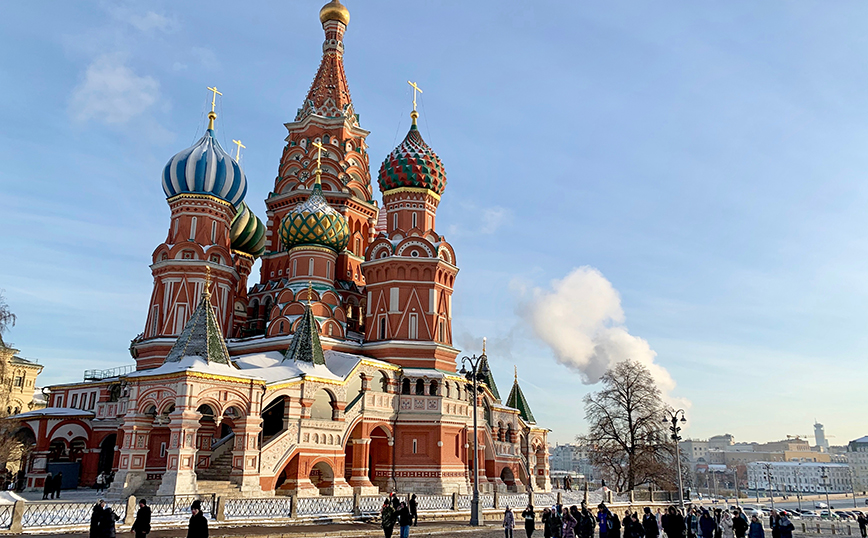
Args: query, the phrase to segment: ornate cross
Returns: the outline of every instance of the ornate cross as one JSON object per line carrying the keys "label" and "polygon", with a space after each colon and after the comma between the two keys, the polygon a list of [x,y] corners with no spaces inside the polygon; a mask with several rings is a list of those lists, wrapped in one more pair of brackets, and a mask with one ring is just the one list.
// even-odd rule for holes
{"label": "ornate cross", "polygon": [[205,293],[209,296],[210,296],[211,274],[211,270],[210,265],[206,265],[205,291]]}
{"label": "ornate cross", "polygon": [[318,149],[317,158],[317,167],[316,172],[318,178],[321,173],[321,156],[324,145],[318,142],[313,142],[312,145]]}
{"label": "ornate cross", "polygon": [[246,149],[246,146],[243,145],[240,140],[233,140],[233,143],[237,145],[236,158],[235,156],[236,162],[239,162],[240,152],[241,147]]}
{"label": "ornate cross", "polygon": [[218,94],[222,96],[223,94],[217,90],[216,86],[214,87],[207,87],[208,90],[213,92],[212,99],[212,110],[210,111],[214,112],[215,111],[216,103],[216,95],[219,95]]}
{"label": "ornate cross", "polygon": [[413,87],[413,111],[416,111],[417,102],[416,99],[416,93],[422,94],[424,92],[418,86],[416,83],[409,81],[408,80],[408,84],[412,87]]}

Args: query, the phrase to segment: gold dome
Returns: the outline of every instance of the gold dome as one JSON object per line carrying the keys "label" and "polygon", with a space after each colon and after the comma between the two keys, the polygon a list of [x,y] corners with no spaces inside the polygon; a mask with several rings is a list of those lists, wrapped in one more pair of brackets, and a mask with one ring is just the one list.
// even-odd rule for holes
{"label": "gold dome", "polygon": [[336,20],[341,22],[345,25],[348,25],[350,18],[349,10],[341,4],[339,0],[333,0],[321,8],[320,15],[321,24],[331,20]]}

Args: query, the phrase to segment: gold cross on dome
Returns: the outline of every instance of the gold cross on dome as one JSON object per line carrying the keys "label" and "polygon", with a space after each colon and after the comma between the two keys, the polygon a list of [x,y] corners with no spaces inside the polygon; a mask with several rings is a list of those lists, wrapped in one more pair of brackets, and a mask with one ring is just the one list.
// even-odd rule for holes
{"label": "gold cross on dome", "polygon": [[211,112],[215,112],[216,102],[216,95],[219,95],[218,94],[222,96],[223,94],[217,90],[216,86],[214,87],[207,87],[208,90],[213,92],[212,99],[212,108]]}
{"label": "gold cross on dome", "polygon": [[416,97],[416,93],[422,94],[424,92],[418,86],[416,83],[409,81],[408,80],[408,84],[412,87],[413,87],[413,111],[416,111],[417,104]]}
{"label": "gold cross on dome", "polygon": [[318,149],[317,157],[316,180],[318,182],[320,181],[321,169],[321,161],[322,151],[324,147],[320,142],[313,142],[312,145]]}
{"label": "gold cross on dome", "polygon": [[308,292],[307,300],[308,304],[309,309],[311,305],[312,287],[312,283],[313,282],[309,281]]}
{"label": "gold cross on dome", "polygon": [[246,149],[246,146],[243,145],[240,140],[233,140],[233,143],[237,145],[236,158],[235,156],[236,162],[239,162],[240,153],[240,149],[242,148]]}
{"label": "gold cross on dome", "polygon": [[210,295],[211,275],[211,270],[210,265],[206,265],[205,291],[206,294]]}

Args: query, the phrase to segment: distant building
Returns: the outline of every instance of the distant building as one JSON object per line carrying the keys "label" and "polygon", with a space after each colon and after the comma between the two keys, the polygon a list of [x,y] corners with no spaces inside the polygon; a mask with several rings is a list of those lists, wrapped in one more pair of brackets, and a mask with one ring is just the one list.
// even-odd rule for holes
{"label": "distant building", "polygon": [[752,462],[747,464],[747,470],[748,488],[769,491],[813,493],[844,493],[850,491],[850,477],[849,468],[847,464],[804,462]]}
{"label": "distant building", "polygon": [[824,425],[819,423],[815,423],[814,427],[816,446],[822,449],[828,449],[829,445],[828,441],[825,436]]}
{"label": "distant building", "polygon": [[734,444],[734,437],[730,434],[724,434],[711,437],[708,441],[708,448],[712,450],[724,450],[730,447]]}
{"label": "distant building", "polygon": [[708,463],[709,442],[706,440],[692,439],[688,439],[680,442],[681,453],[687,458],[691,465],[691,469],[695,470],[697,465],[700,464]]}
{"label": "distant building", "polygon": [[36,388],[36,379],[44,366],[16,355],[19,350],[0,344],[0,384],[0,415],[12,415],[44,407],[44,400],[36,401],[34,397]]}
{"label": "distant building", "polygon": [[549,466],[551,471],[559,471],[560,473],[569,473],[581,475],[589,482],[597,482],[600,478],[600,474],[596,468],[591,464],[589,447],[578,444],[558,444],[550,449],[550,453]]}
{"label": "distant building", "polygon": [[868,488],[868,435],[850,442],[847,448],[848,464],[849,468],[852,473],[853,481],[855,490],[865,492]]}

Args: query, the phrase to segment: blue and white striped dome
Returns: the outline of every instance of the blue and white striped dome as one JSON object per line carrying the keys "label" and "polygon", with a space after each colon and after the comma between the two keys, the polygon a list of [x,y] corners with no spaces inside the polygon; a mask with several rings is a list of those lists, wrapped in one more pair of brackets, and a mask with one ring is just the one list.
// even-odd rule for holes
{"label": "blue and white striped dome", "polygon": [[213,195],[238,207],[244,199],[247,191],[246,178],[238,163],[224,151],[215,137],[213,129],[208,129],[203,137],[193,146],[178,153],[170,160],[164,169],[162,180],[164,190],[168,198],[183,193],[192,193]]}

